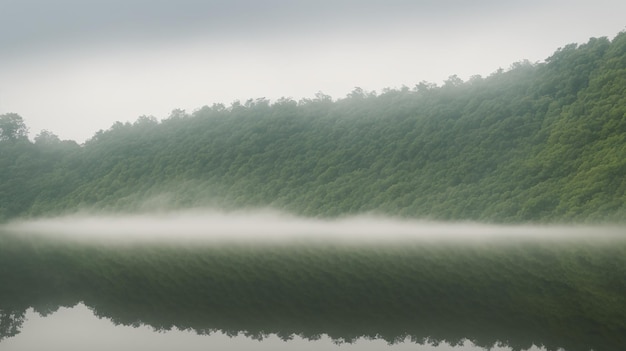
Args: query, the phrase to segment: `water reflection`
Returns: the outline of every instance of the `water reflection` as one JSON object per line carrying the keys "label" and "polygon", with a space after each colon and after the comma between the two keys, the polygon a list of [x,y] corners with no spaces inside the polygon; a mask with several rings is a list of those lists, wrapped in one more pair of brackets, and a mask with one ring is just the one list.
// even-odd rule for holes
{"label": "water reflection", "polygon": [[[96,318],[86,306],[80,304],[72,308],[62,308],[46,317],[41,316],[31,309],[27,312],[23,331],[18,336],[10,338],[0,344],[0,351],[22,351],[40,349],[65,351],[72,350],[108,351],[113,350],[138,350],[167,351],[183,348],[189,351],[204,351],[208,349],[241,351],[246,350],[322,350],[350,351],[377,350],[400,351],[408,350],[431,351],[480,351],[484,349],[466,340],[462,344],[452,346],[445,342],[435,345],[429,344],[421,345],[413,343],[409,338],[402,342],[391,344],[379,339],[359,339],[351,343],[338,343],[325,335],[316,340],[310,340],[296,335],[290,340],[284,340],[275,335],[268,335],[261,340],[250,338],[242,334],[230,336],[218,331],[205,335],[200,335],[190,330],[182,330],[176,329],[164,332],[157,332],[145,325],[135,327],[115,325],[108,320]],[[503,351],[511,349],[504,346],[494,346],[491,351]],[[533,347],[530,351],[539,351],[541,348]]]}
{"label": "water reflection", "polygon": [[[148,330],[167,331],[183,329],[191,341],[199,334],[215,334],[199,343],[245,334],[248,338],[223,339],[228,343],[248,342],[258,348],[320,349],[317,343],[347,342],[343,347],[374,348],[389,343],[397,347],[438,344],[441,351],[450,345],[470,347],[467,341],[486,349],[502,343],[506,350],[528,350],[537,345],[546,350],[589,351],[616,350],[626,343],[626,247],[624,241],[562,245],[529,242],[506,245],[454,245],[450,244],[348,247],[342,246],[191,246],[141,245],[118,246],[70,243],[66,241],[20,239],[0,234],[0,282],[0,304],[0,348],[16,351],[15,343],[33,339],[42,340],[42,336],[30,336],[30,323],[40,320],[29,312],[30,308],[55,320],[57,311],[68,313],[64,308],[81,303],[119,327],[115,330]],[[80,327],[90,323],[80,320],[58,332],[65,351],[78,334],[96,338],[106,335],[107,325],[84,331]],[[304,344],[255,342],[269,335],[276,340],[295,340]],[[85,312],[84,306],[70,311]],[[181,335],[179,331],[164,335]],[[365,339],[378,339],[366,344]],[[308,345],[307,340],[320,340]]]}

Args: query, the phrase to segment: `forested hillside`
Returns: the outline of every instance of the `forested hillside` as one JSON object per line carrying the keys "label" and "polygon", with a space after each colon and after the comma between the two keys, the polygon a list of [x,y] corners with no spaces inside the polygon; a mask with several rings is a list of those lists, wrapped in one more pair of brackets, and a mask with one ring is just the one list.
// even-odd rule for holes
{"label": "forested hillside", "polygon": [[626,32],[612,39],[595,38],[582,45],[571,44],[559,49],[542,63],[521,62],[486,77],[475,76],[465,82],[453,75],[441,86],[423,82],[412,88],[387,89],[378,94],[357,88],[345,98],[336,100],[321,93],[314,98],[298,101],[283,99],[273,102],[263,99],[202,108],[190,114],[175,109],[169,118],[159,121],[151,117],[141,117],[134,123],[117,123],[105,131],[99,131],[83,145],[58,139],[53,133],[43,132],[30,141],[20,115],[7,114],[0,117],[0,219],[59,214],[84,208],[109,211],[144,211],[160,208],[183,208],[197,206],[240,208],[271,207],[306,216],[337,216],[370,212],[417,218],[503,222],[551,222],[622,221],[626,216]]}

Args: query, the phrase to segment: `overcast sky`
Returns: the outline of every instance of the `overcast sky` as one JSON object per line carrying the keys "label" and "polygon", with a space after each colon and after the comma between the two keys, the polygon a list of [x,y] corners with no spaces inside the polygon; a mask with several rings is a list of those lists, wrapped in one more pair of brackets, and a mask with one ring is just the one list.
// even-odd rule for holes
{"label": "overcast sky", "polygon": [[543,61],[558,48],[570,43],[584,43],[591,37],[612,37],[626,29],[626,1],[530,0],[525,1],[465,0],[189,0],[0,0],[0,113],[15,112],[24,117],[33,137],[42,129],[48,129],[63,138],[83,142],[100,129],[107,129],[116,121],[134,121],[139,115],[152,115],[160,119],[167,117],[172,109],[181,108],[191,112],[205,105],[264,97],[271,99],[313,97],[318,90],[337,98],[345,97],[354,87],[379,91],[387,87],[413,86],[423,80],[439,83],[455,73],[464,80],[475,74],[486,75],[520,60]]}

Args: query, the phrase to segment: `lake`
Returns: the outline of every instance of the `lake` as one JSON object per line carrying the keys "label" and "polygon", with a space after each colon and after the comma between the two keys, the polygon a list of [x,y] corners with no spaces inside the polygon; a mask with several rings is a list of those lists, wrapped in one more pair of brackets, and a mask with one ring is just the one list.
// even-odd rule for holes
{"label": "lake", "polygon": [[177,349],[288,350],[544,350],[589,351],[618,350],[626,344],[626,240],[620,237],[603,238],[597,234],[604,229],[586,229],[584,239],[522,239],[458,241],[416,240],[340,243],[331,241],[299,242],[221,242],[145,240],[114,243],[101,240],[87,241],[12,232],[0,232],[0,350],[98,350]]}

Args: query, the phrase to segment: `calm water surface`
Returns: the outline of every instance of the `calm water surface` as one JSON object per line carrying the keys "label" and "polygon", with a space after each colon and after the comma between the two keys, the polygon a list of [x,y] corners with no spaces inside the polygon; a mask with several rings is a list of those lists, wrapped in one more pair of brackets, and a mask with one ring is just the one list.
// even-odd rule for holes
{"label": "calm water surface", "polygon": [[387,243],[383,245],[287,244],[260,245],[189,243],[178,245],[152,242],[117,245],[0,233],[0,350],[208,350],[522,350],[611,351],[626,346],[626,240],[618,238],[604,240],[546,241],[536,240],[484,241],[459,244],[452,241]]}

